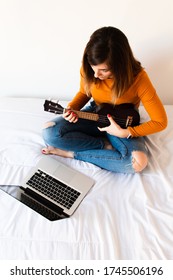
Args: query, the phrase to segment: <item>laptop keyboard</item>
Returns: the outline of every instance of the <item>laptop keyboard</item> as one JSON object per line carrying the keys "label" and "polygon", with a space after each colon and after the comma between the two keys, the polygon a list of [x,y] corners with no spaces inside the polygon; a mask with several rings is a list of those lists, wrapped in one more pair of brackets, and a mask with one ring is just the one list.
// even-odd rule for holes
{"label": "laptop keyboard", "polygon": [[79,192],[74,189],[63,183],[51,176],[47,174],[41,170],[37,170],[37,172],[28,180],[27,184],[37,191],[41,194],[43,194],[47,197],[65,207],[69,210],[73,204],[76,200],[80,194],[80,192]]}

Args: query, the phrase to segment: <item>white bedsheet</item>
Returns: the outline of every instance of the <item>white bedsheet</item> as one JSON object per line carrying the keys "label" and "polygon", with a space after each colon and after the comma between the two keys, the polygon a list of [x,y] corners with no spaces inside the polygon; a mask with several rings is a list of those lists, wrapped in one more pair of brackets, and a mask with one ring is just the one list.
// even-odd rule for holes
{"label": "white bedsheet", "polygon": [[[166,130],[157,134],[148,136],[145,141],[150,153],[149,166],[140,174],[131,175],[110,173],[91,164],[71,159],[57,158],[61,161],[94,178],[96,183],[74,214],[70,218],[53,222],[47,220],[27,207],[23,205],[0,189],[0,259],[66,259],[79,260],[123,259],[148,259],[173,259],[173,130],[173,105],[165,106],[169,120],[169,124]],[[53,114],[43,111],[44,99],[22,98],[0,98],[0,185],[20,185],[24,177],[30,169],[42,156],[41,149],[44,145],[41,135],[42,126],[44,122],[53,118]],[[143,120],[148,118],[142,106],[140,112]]]}

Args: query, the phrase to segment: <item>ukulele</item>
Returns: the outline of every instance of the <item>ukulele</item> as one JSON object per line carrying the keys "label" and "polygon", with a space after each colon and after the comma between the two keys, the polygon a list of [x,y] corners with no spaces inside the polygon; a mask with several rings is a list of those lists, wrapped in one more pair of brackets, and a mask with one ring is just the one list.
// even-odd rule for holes
{"label": "ukulele", "polygon": [[[110,124],[106,114],[110,114],[116,123],[122,128],[126,128],[129,126],[133,127],[134,126],[139,125],[140,121],[140,116],[134,105],[131,103],[125,103],[118,105],[114,105],[114,106],[105,103],[102,106],[97,108],[95,112],[90,112],[71,110],[72,112],[76,113],[79,118],[97,122],[97,126],[102,127],[109,126]],[[44,107],[44,111],[45,111],[57,114],[62,114],[68,111],[70,109],[63,108],[58,102],[48,101],[50,100],[45,100]]]}

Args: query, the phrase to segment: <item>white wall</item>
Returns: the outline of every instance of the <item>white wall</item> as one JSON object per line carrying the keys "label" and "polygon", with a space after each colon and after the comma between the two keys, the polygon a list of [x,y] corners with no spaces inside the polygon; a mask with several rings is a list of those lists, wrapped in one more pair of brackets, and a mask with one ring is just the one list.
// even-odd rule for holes
{"label": "white wall", "polygon": [[119,28],[126,34],[128,38],[136,58],[140,60],[145,67],[160,97],[165,104],[173,104],[173,20],[173,0],[76,0],[0,0],[0,96],[24,96],[41,97],[45,98],[50,97],[64,99],[64,100],[71,99],[78,90],[79,82],[79,71],[83,50],[92,32],[101,27],[111,25]]}

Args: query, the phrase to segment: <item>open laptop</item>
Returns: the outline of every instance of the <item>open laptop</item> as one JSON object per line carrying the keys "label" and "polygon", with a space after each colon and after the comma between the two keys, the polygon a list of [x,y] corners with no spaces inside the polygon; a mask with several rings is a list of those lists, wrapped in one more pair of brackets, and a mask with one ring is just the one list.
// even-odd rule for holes
{"label": "open laptop", "polygon": [[74,212],[94,184],[94,180],[80,172],[69,167],[55,159],[48,156],[42,158],[38,163],[29,173],[21,186],[17,188],[17,194],[10,194],[23,203],[51,221],[59,220],[60,219],[70,217]]}

